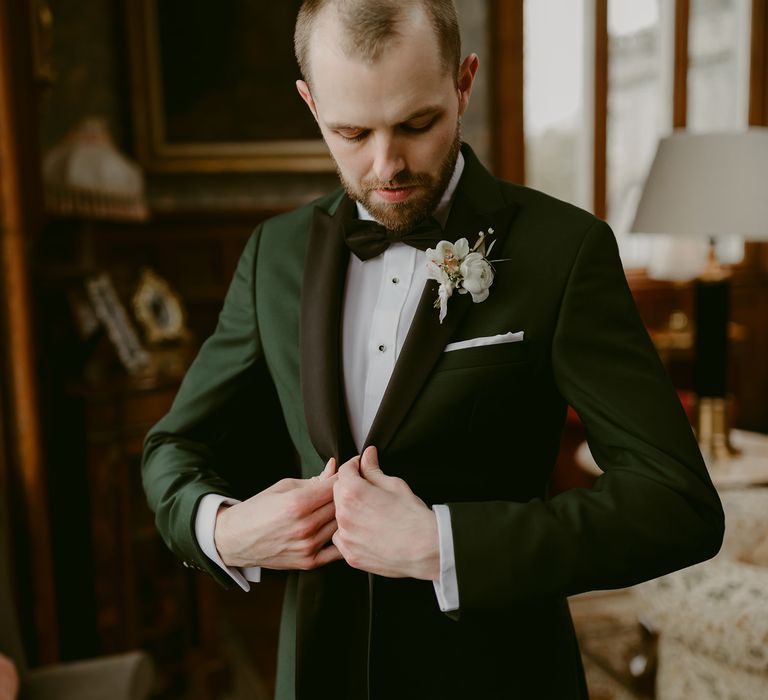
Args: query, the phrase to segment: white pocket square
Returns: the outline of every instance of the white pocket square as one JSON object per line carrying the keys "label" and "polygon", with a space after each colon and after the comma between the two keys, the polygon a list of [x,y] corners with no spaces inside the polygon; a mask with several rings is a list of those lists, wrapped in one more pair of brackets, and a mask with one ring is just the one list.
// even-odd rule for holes
{"label": "white pocket square", "polygon": [[514,332],[491,336],[479,337],[467,340],[450,343],[445,347],[444,352],[489,345],[503,344],[506,343],[519,342],[524,339],[524,331]]}

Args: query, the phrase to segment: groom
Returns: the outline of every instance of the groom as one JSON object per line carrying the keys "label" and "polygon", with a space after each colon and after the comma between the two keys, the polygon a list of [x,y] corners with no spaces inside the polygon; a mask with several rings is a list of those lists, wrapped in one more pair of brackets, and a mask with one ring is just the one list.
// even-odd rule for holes
{"label": "groom", "polygon": [[[609,227],[589,214],[535,191],[494,180],[459,137],[459,123],[469,101],[479,59],[473,54],[461,61],[458,27],[452,0],[304,0],[296,25],[296,52],[304,80],[296,83],[336,162],[343,189],[259,226],[245,248],[213,335],[205,342],[170,411],[147,436],[142,477],[160,532],[177,556],[228,585],[258,581],[261,567],[290,570],[281,628],[277,695],[280,700],[323,698],[587,698],[584,677],[565,597],[581,591],[630,585],[713,556],[722,540],[722,512],[689,426],[634,307]],[[235,463],[220,456],[231,426],[258,412],[257,382],[267,374],[275,387],[304,479],[285,479],[257,493],[242,485],[268,467],[261,456],[271,437],[253,421],[250,450]],[[548,489],[568,403],[578,411],[603,474],[593,489],[577,489],[549,498]]]}

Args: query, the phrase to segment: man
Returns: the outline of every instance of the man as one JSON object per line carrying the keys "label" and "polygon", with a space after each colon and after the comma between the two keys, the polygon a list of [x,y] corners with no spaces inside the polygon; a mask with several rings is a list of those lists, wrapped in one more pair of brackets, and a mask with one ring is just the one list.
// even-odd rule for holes
{"label": "man", "polygon": [[[474,53],[461,61],[455,10],[450,0],[306,0],[297,21],[296,50],[304,79],[297,84],[335,160],[344,189],[259,226],[246,246],[213,336],[202,346],[171,411],[147,436],[143,481],[162,536],[181,558],[227,585],[258,579],[258,567],[292,570],[286,592],[279,651],[277,698],[587,698],[583,672],[565,597],[581,591],[629,585],[711,557],[722,543],[722,511],[682,410],[636,313],[609,227],[589,214],[532,190],[499,182],[488,174],[458,135],[479,62]],[[260,399],[252,390],[255,375],[267,371],[274,382],[291,439],[300,457],[303,479],[285,479],[259,493],[236,491],[216,455],[227,425]],[[577,489],[548,499],[547,491],[569,402],[583,419],[594,456],[605,472],[592,490]],[[261,446],[271,438],[252,424],[252,448],[237,471],[259,473]]]}

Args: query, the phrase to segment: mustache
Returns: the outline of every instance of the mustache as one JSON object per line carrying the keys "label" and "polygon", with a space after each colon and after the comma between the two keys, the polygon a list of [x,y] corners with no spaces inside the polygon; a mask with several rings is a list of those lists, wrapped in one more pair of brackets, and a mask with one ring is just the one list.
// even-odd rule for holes
{"label": "mustache", "polygon": [[387,181],[377,180],[365,180],[361,181],[361,186],[366,192],[370,192],[381,189],[389,189],[418,186],[431,186],[433,182],[433,178],[428,174],[424,173],[413,173],[409,171],[404,171],[399,173],[392,179]]}

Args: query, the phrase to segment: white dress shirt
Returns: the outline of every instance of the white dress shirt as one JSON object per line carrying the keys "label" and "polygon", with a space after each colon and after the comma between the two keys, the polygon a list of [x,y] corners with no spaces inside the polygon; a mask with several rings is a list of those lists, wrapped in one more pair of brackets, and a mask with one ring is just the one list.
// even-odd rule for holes
{"label": "white dress shirt", "polygon": [[[353,440],[360,454],[412,322],[427,278],[427,271],[424,252],[402,243],[394,243],[382,254],[363,262],[352,253],[347,270],[342,323],[342,358],[346,408]],[[209,494],[202,499],[198,509],[195,526],[197,539],[204,553],[227,572],[245,591],[250,589],[248,582],[260,581],[260,567],[240,569],[226,566],[216,551],[213,535],[217,510],[221,504],[230,505],[238,502],[220,495]],[[439,606],[442,611],[457,610],[459,605],[450,512],[446,505],[433,505],[437,521],[440,558],[440,578],[433,582]],[[453,175],[434,214],[443,227],[447,219],[454,193],[464,167],[463,155],[459,154]],[[372,221],[372,216],[358,203],[358,217]],[[382,467],[386,474],[386,463]]]}

